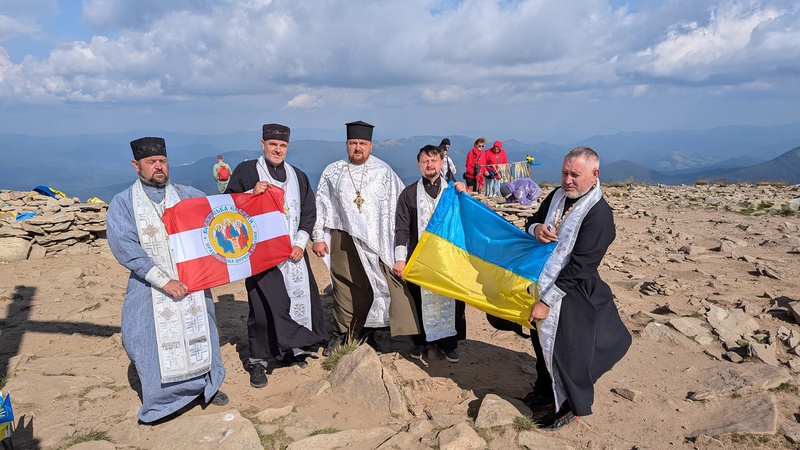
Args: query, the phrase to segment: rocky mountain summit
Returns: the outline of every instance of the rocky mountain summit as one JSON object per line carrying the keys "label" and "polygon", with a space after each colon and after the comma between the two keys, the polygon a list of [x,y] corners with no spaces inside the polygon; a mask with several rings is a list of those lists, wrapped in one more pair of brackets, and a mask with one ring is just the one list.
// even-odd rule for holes
{"label": "rocky mountain summit", "polygon": [[[535,373],[531,342],[514,333],[493,330],[479,310],[467,308],[468,338],[459,345],[460,362],[452,365],[432,347],[420,361],[409,358],[410,339],[377,333],[387,353],[377,355],[366,345],[341,358],[333,370],[324,369],[322,354],[308,360],[308,365],[272,368],[266,388],[253,389],[241,362],[248,356],[246,328],[248,309],[243,281],[213,289],[227,376],[222,388],[232,399],[226,407],[196,405],[169,422],[153,426],[137,424],[139,382],[121,344],[119,317],[128,274],[114,259],[99,228],[104,210],[91,210],[79,202],[59,206],[26,193],[0,192],[0,211],[36,206],[40,223],[15,222],[0,214],[0,249],[11,239],[29,242],[25,257],[0,264],[0,376],[6,373],[4,393],[10,390],[17,420],[13,440],[16,449],[336,449],[579,449],[746,448],[787,449],[800,447],[800,379],[800,203],[800,186],[762,185],[707,185],[677,186],[621,184],[602,187],[615,213],[617,236],[601,266],[601,275],[612,286],[622,318],[635,338],[625,359],[596,383],[595,412],[556,432],[537,431],[524,416],[530,413],[518,399],[530,391]],[[518,226],[536,209],[486,203]],[[81,230],[82,226],[89,236],[58,239],[65,246],[46,245],[40,237]],[[322,293],[330,280],[319,258],[311,260]],[[62,225],[51,218],[70,214],[69,228]],[[329,313],[331,298],[322,296]]]}

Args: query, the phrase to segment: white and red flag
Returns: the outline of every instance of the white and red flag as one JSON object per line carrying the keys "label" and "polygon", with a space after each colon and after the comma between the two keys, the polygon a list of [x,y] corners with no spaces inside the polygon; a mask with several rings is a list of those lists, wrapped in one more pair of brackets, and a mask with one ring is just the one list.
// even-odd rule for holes
{"label": "white and red flag", "polygon": [[283,216],[284,192],[273,185],[264,194],[227,194],[185,199],[165,211],[162,218],[173,247],[179,279],[189,286],[191,292],[218,286],[248,277],[273,267],[284,261],[290,256],[292,248],[287,226]]}

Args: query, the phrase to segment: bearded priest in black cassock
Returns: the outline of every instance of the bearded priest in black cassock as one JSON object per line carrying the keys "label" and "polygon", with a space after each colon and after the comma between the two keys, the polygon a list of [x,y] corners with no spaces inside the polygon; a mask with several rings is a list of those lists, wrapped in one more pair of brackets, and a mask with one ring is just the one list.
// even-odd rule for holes
{"label": "bearded priest in black cassock", "polygon": [[534,390],[525,400],[532,409],[548,409],[552,411],[539,421],[540,430],[556,430],[574,421],[577,417],[591,414],[594,397],[594,382],[624,357],[631,343],[631,336],[621,320],[610,287],[599,277],[598,268],[608,248],[616,237],[612,210],[602,196],[599,181],[599,156],[589,147],[578,147],[567,153],[563,160],[561,186],[549,194],[539,209],[526,223],[525,229],[542,243],[559,242],[546,262],[537,284],[540,299],[533,306],[529,319],[538,329],[531,335],[537,359],[537,378]]}
{"label": "bearded priest in black cassock", "polygon": [[226,193],[251,192],[256,195],[265,192],[270,184],[285,190],[284,214],[293,248],[289,258],[277,266],[247,278],[245,283],[248,294],[249,314],[247,323],[250,356],[246,364],[252,387],[264,387],[267,383],[266,371],[270,358],[279,366],[294,364],[304,365],[304,359],[329,340],[329,329],[323,318],[322,305],[317,287],[305,249],[316,220],[316,201],[306,173],[284,162],[289,143],[290,128],[277,124],[265,124],[262,128],[262,146],[264,154],[255,160],[245,161],[238,165],[232,174]]}

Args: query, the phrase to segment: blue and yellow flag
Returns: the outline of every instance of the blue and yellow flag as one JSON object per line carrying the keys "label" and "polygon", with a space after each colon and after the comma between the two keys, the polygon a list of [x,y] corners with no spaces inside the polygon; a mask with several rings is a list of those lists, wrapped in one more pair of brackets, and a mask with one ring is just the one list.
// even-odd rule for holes
{"label": "blue and yellow flag", "polygon": [[407,264],[404,273],[405,279],[442,295],[463,301],[491,315],[531,328],[528,319],[532,305],[539,298],[533,298],[527,288],[536,282],[545,262],[556,246],[555,242],[546,244],[540,243],[532,236],[524,232],[466,193],[458,193],[452,185],[444,191],[435,211]]}

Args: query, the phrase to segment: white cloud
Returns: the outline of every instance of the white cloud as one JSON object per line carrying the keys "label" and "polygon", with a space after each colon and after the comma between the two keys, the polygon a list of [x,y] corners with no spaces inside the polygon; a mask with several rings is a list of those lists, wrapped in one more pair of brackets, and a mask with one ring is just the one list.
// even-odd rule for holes
{"label": "white cloud", "polygon": [[[634,9],[613,7],[607,0],[518,0],[408,1],[334,0],[316,3],[292,0],[83,0],[83,22],[99,30],[91,39],[59,42],[45,58],[28,57],[11,60],[6,52],[0,53],[0,99],[24,102],[154,102],[257,98],[294,111],[322,111],[339,104],[354,108],[403,108],[448,106],[478,111],[486,102],[528,105],[548,100],[591,101],[614,97],[642,99],[670,90],[712,86],[733,94],[741,90],[785,90],[794,80],[800,64],[800,12],[783,1],[678,0],[649,2]],[[16,33],[35,33],[42,19],[22,14],[24,1],[18,0],[13,15],[0,16],[0,31],[5,20],[18,27]],[[53,8],[54,1],[37,0],[42,9]]]}
{"label": "white cloud", "polygon": [[286,106],[290,108],[305,109],[312,109],[317,107],[321,105],[320,99],[316,95],[305,93],[303,93],[296,96],[287,102]]}
{"label": "white cloud", "polygon": [[[746,77],[747,73],[738,65],[741,59],[753,56],[758,48],[753,39],[760,27],[769,27],[771,22],[792,12],[771,7],[763,9],[747,8],[738,3],[723,5],[709,13],[708,23],[703,25],[691,21],[673,25],[660,42],[636,54],[633,64],[640,73],[660,78],[680,79],[692,82],[701,82],[717,76],[726,78],[735,77]],[[768,58],[779,64],[785,57],[780,53],[789,48],[788,41],[783,40],[766,54],[762,53],[760,58]]]}

